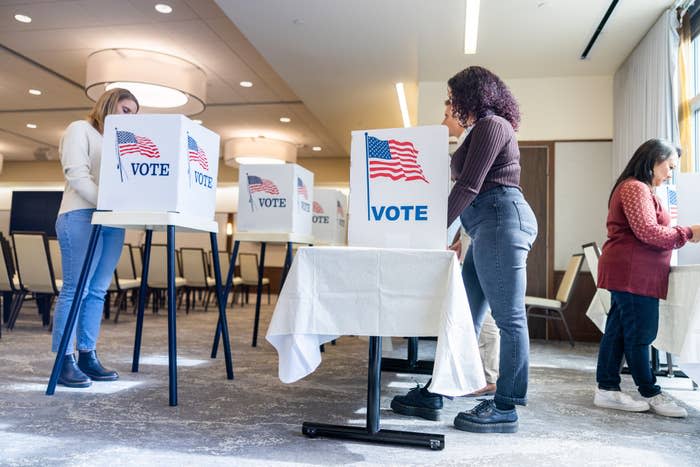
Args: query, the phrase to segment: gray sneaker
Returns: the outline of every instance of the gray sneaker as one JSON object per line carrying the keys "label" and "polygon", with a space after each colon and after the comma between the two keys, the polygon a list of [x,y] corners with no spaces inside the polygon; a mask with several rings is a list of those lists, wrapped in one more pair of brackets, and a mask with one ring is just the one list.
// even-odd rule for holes
{"label": "gray sneaker", "polygon": [[687,410],[679,406],[672,398],[663,393],[660,393],[652,397],[645,399],[650,407],[651,411],[659,415],[670,417],[681,418],[687,417]]}
{"label": "gray sneaker", "polygon": [[597,388],[594,397],[594,405],[599,407],[626,411],[635,412],[641,412],[648,411],[650,408],[649,404],[645,401],[637,400],[626,394],[620,391],[616,391],[604,390]]}

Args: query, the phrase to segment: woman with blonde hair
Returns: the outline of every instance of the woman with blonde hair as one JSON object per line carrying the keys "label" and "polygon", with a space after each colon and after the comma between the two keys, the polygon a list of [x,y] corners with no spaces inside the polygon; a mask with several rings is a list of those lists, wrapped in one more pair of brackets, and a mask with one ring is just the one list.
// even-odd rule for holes
{"label": "woman with blonde hair", "polygon": [[[101,151],[105,117],[110,114],[133,114],[138,112],[139,104],[134,95],[126,89],[116,88],[104,93],[95,104],[87,119],[72,122],[67,128],[61,140],[59,149],[61,163],[66,183],[56,225],[56,230],[62,257],[63,283],[54,316],[52,342],[52,351],[57,352],[61,341],[86,253],[91,229],[91,219],[97,203]],[[97,357],[95,350],[100,328],[105,296],[120,255],[124,237],[124,229],[103,227],[97,244],[93,263],[88,275],[82,303],[78,313],[77,326],[71,332],[71,341],[64,359],[58,383],[66,386],[82,388],[89,387],[92,381],[113,381],[119,378],[117,372],[103,367]],[[76,335],[79,354],[77,363],[74,354]]]}

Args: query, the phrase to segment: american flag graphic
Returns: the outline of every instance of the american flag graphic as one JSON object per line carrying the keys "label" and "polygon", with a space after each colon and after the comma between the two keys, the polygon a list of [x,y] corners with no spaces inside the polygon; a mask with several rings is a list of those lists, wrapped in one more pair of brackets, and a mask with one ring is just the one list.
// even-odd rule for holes
{"label": "american flag graphic", "polygon": [[675,189],[669,188],[668,193],[669,211],[671,219],[677,219],[678,215],[677,208],[677,193]]}
{"label": "american flag graphic", "polygon": [[304,199],[308,200],[308,193],[307,189],[302,180],[298,176],[297,181],[297,190],[300,195],[304,197]]}
{"label": "american flag graphic", "polygon": [[188,149],[189,161],[197,163],[203,170],[207,171],[209,170],[208,161],[206,154],[203,149],[199,147],[195,139],[188,135]]}
{"label": "american flag graphic", "polygon": [[408,181],[419,180],[429,183],[425,177],[420,166],[417,161],[418,151],[411,142],[405,142],[392,139],[384,140],[369,136],[367,142],[367,156],[369,160],[369,178],[376,178],[385,177],[395,180],[404,180]]}
{"label": "american flag graphic", "polygon": [[344,212],[343,207],[340,201],[338,200],[336,201],[337,205],[337,215],[340,217],[344,217]]}
{"label": "american flag graphic", "polygon": [[151,158],[159,158],[160,154],[157,146],[148,137],[138,136],[131,132],[117,130],[116,134],[118,151],[120,156],[131,155],[140,155]]}
{"label": "american flag graphic", "polygon": [[253,175],[248,175],[248,188],[250,193],[264,192],[273,195],[278,195],[279,191],[276,185],[272,181]]}
{"label": "american flag graphic", "polygon": [[318,214],[323,214],[324,212],[324,211],[322,207],[318,202],[314,201],[313,204],[313,213]]}

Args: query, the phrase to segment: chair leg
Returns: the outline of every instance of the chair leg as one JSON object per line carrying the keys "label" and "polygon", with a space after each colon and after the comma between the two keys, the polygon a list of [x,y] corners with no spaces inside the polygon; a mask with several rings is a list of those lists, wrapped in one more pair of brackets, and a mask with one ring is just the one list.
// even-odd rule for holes
{"label": "chair leg", "polygon": [[561,317],[561,321],[563,324],[569,340],[569,342],[572,348],[575,347],[575,344],[571,333],[565,318],[564,317],[563,312],[560,310],[552,310],[556,313]]}

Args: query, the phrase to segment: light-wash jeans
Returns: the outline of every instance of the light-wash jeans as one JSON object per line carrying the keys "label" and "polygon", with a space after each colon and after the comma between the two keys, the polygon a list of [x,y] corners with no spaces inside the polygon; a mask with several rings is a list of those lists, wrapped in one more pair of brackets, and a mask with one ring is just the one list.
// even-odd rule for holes
{"label": "light-wash jeans", "polygon": [[534,214],[518,188],[501,186],[480,194],[461,214],[462,223],[471,240],[471,244],[465,256],[463,267],[463,278],[472,314],[475,330],[479,334],[489,307],[501,334],[499,369],[495,401],[505,404],[526,405],[529,356],[529,339],[524,299],[526,288],[526,264],[528,254],[537,235],[537,222]]}
{"label": "light-wash jeans", "polygon": [[[101,324],[105,295],[113,276],[114,271],[119,259],[124,239],[124,230],[119,228],[103,227],[98,240],[77,320],[77,347],[79,351],[95,350]],[[92,228],[91,219],[95,209],[80,209],[67,212],[58,216],[56,223],[56,230],[62,257],[63,283],[54,313],[52,341],[52,351],[57,353],[75,294],[86,253]],[[76,327],[71,331],[71,339],[66,351],[67,355],[73,353],[76,335]]]}

